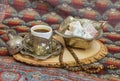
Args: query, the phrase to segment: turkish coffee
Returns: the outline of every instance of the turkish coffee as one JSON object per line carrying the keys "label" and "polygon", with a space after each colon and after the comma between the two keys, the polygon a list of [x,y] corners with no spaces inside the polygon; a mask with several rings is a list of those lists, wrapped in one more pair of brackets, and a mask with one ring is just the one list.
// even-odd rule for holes
{"label": "turkish coffee", "polygon": [[47,29],[36,29],[33,31],[37,32],[46,33],[44,32],[49,32],[49,30]]}

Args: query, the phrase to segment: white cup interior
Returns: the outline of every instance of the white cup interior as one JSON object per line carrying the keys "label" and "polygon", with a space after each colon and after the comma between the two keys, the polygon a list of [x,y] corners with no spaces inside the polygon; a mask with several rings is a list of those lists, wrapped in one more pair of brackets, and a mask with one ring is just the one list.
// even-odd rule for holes
{"label": "white cup interior", "polygon": [[[35,36],[48,39],[51,37],[52,33],[52,28],[50,26],[44,25],[36,25],[32,27],[31,28],[31,33],[34,37]],[[46,32],[39,32],[33,31],[37,29],[46,29],[50,31]]]}

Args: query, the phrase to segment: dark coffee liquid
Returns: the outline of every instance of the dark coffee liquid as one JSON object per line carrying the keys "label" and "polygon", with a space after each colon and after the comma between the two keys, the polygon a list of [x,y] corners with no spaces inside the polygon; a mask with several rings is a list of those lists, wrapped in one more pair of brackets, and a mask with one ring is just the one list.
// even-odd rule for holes
{"label": "dark coffee liquid", "polygon": [[43,32],[41,33],[49,32],[49,30],[45,29],[36,29],[33,31],[38,32]]}

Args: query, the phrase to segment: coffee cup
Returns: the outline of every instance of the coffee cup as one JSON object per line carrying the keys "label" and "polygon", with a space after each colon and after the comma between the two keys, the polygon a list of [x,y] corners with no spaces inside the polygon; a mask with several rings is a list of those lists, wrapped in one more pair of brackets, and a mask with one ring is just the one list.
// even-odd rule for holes
{"label": "coffee cup", "polygon": [[30,39],[30,43],[32,47],[34,54],[41,56],[44,56],[48,54],[52,53],[52,39],[53,31],[51,27],[46,25],[37,25],[33,26],[30,30],[31,32]]}

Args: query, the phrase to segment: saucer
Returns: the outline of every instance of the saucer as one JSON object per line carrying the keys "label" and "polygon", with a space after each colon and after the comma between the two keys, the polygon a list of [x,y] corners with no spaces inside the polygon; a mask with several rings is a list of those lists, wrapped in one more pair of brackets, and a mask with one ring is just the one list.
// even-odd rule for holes
{"label": "saucer", "polygon": [[24,47],[20,52],[21,54],[30,56],[36,59],[40,60],[44,60],[53,56],[59,55],[61,52],[62,48],[62,44],[58,41],[53,38],[52,41],[52,46],[53,50],[52,48],[52,53],[44,55],[44,56],[37,55],[34,53],[31,45],[28,44],[30,43],[28,43],[30,39],[28,38],[29,39],[25,39],[25,41],[23,43]]}

